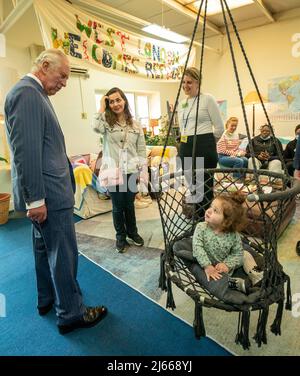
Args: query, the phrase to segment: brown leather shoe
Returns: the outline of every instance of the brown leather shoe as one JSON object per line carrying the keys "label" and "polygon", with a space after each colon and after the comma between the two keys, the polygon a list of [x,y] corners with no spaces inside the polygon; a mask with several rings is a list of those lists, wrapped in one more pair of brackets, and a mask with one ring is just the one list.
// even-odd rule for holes
{"label": "brown leather shoe", "polygon": [[107,314],[107,308],[103,306],[97,306],[93,307],[86,307],[86,310],[82,318],[70,324],[66,325],[58,325],[58,327],[59,333],[63,335],[68,333],[78,328],[89,328],[94,326],[100,322]]}

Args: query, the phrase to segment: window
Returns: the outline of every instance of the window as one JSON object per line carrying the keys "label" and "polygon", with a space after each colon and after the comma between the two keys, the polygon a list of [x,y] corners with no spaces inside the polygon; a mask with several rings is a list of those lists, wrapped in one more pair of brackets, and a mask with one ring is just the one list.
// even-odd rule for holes
{"label": "window", "polygon": [[[129,104],[130,111],[134,119],[138,120],[141,124],[143,128],[147,128],[148,132],[150,129],[149,124],[150,116],[149,112],[150,94],[142,94],[130,92],[124,92],[128,100]],[[99,93],[99,92],[95,94],[96,106],[97,111],[99,111],[101,98],[103,97],[104,93]]]}
{"label": "window", "polygon": [[146,95],[136,95],[136,102],[138,118],[143,128],[147,128],[148,131],[149,129],[149,118],[150,120],[149,111],[149,103],[148,96]]}

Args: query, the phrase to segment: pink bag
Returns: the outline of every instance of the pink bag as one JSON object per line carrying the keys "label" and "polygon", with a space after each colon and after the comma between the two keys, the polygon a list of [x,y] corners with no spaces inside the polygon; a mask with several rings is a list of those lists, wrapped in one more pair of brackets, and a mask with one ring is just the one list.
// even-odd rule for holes
{"label": "pink bag", "polygon": [[101,186],[106,187],[112,186],[121,185],[124,183],[123,176],[122,172],[120,168],[116,167],[117,168],[110,168],[99,172],[99,176],[100,184]]}
{"label": "pink bag", "polygon": [[[99,172],[99,176],[98,177],[100,181],[100,185],[106,188],[107,187],[111,186],[122,185],[124,182],[122,170],[118,167],[113,167],[115,168],[111,168],[105,169]],[[128,127],[126,127],[125,135],[124,137],[124,141],[121,150],[123,150],[126,142],[128,131]]]}

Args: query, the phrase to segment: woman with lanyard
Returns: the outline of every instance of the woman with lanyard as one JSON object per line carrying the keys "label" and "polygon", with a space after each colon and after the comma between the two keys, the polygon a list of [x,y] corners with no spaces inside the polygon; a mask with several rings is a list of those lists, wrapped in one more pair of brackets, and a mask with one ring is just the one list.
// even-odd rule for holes
{"label": "woman with lanyard", "polygon": [[[190,67],[186,69],[183,81],[183,90],[188,97],[179,104],[178,117],[181,135],[180,140],[180,148],[179,153],[182,163],[182,168],[185,170],[190,169],[192,165],[192,157],[193,143],[196,121],[197,119],[196,146],[196,158],[200,157],[204,157],[204,168],[216,168],[218,160],[216,148],[216,142],[215,138],[220,138],[224,130],[223,122],[219,108],[213,96],[209,94],[200,93],[199,107],[198,114],[198,118],[196,119],[198,94],[199,90],[200,73],[198,69],[194,67]],[[204,210],[209,206],[213,196],[212,188],[213,184],[213,179],[209,179],[208,175],[204,173],[204,198],[202,204]],[[200,218],[204,212],[200,214]]]}
{"label": "woman with lanyard", "polygon": [[140,124],[135,121],[130,113],[128,101],[123,91],[118,88],[112,88],[102,97],[99,112],[95,115],[93,125],[94,131],[103,135],[103,157],[101,169],[118,166],[122,167],[124,178],[122,183],[118,185],[108,187],[112,201],[113,211],[112,209],[114,227],[116,232],[116,250],[120,253],[124,253],[129,245],[128,240],[137,246],[142,246],[144,242],[137,229],[134,202],[137,191],[137,181],[138,177],[147,184],[148,178],[145,140],[143,130]]}

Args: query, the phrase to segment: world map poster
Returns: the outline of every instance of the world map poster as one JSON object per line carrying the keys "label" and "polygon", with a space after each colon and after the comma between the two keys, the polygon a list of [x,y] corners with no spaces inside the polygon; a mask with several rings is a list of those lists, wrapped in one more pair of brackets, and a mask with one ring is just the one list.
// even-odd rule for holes
{"label": "world map poster", "polygon": [[270,80],[268,87],[268,99],[271,106],[271,116],[273,120],[290,121],[300,120],[300,75],[294,75],[292,76],[276,78]]}

